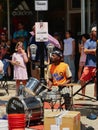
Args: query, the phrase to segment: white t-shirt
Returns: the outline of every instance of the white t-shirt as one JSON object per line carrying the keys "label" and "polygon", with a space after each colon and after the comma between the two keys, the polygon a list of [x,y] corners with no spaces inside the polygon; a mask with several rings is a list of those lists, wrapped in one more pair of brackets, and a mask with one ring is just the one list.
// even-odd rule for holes
{"label": "white t-shirt", "polygon": [[72,38],[67,38],[69,39],[64,39],[64,51],[63,53],[66,57],[68,55],[72,55],[72,43],[74,39]]}

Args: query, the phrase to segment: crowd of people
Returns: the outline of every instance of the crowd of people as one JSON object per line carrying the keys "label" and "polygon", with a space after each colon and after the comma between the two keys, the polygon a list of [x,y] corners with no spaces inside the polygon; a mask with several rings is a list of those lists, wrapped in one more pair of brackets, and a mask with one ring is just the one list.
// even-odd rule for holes
{"label": "crowd of people", "polygon": [[[95,75],[96,69],[96,27],[92,27],[91,34],[82,34],[81,37],[80,41],[78,44],[78,49],[80,57],[79,61],[78,70],[78,74],[77,73],[76,75],[75,67],[76,44],[76,42],[75,38],[73,38],[71,30],[66,31],[63,39],[62,40],[58,32],[54,33],[53,37],[58,41],[60,48],[54,46],[53,52],[50,58],[50,61],[47,73],[47,82],[50,89],[52,85],[65,86],[66,86],[67,83],[71,82],[75,82],[75,81],[81,84],[81,86],[82,86]],[[40,62],[40,49],[39,42],[35,42],[35,34],[34,35],[30,35],[30,34],[25,28],[23,23],[19,22],[17,26],[17,30],[15,31],[10,39],[7,38],[7,29],[6,31],[2,31],[0,35],[0,59],[6,67],[3,67],[8,74],[8,77],[12,77],[16,82],[16,92],[18,91],[21,81],[25,86],[26,84],[28,79],[32,74],[31,75],[32,69],[31,65],[30,46],[32,44],[36,44],[37,46],[36,56],[35,60],[36,62]],[[45,59],[48,63],[48,58],[47,47],[46,47],[45,48]],[[85,88],[82,89],[82,94],[85,94]],[[35,32],[35,27],[34,25],[32,29],[34,34]],[[95,87],[94,96],[96,96],[96,84]],[[49,45],[49,40],[45,45],[45,46]],[[75,76],[78,75],[78,77],[77,81],[76,81]]]}

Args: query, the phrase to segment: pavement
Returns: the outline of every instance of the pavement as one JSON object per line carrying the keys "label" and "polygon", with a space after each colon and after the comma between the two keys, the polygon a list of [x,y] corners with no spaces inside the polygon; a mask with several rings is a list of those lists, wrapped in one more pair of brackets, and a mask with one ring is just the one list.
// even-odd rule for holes
{"label": "pavement", "polygon": [[[92,120],[86,117],[89,116],[91,113],[94,114],[98,117],[98,101],[92,101],[91,99],[87,98],[84,100],[80,100],[80,98],[81,96],[77,94],[74,97],[73,95],[73,99],[72,110],[79,111],[81,112],[81,130],[86,130],[90,125],[93,129],[94,127],[94,130],[98,130],[98,118],[94,120]],[[0,117],[1,119],[4,115],[8,114],[6,112],[7,103],[9,100],[10,99],[13,97],[15,97],[15,81],[8,81],[9,95],[5,92],[4,88],[0,88]],[[86,86],[86,95],[92,97],[93,97],[94,89],[94,84],[92,83]],[[73,87],[73,93],[75,93],[81,86],[79,84],[75,84],[74,82]],[[5,129],[3,127],[2,130],[8,130],[7,126]],[[28,128],[24,129],[27,130],[32,130],[34,129]]]}

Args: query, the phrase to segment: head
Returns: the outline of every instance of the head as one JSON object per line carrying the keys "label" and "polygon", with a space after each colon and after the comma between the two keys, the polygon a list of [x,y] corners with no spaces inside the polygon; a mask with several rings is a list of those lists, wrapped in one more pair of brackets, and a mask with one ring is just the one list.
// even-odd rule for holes
{"label": "head", "polygon": [[20,30],[24,29],[24,24],[21,22],[19,22],[18,25],[18,30]]}
{"label": "head", "polygon": [[87,34],[82,34],[81,36],[81,40],[84,42],[88,39],[89,39],[90,36]]}
{"label": "head", "polygon": [[2,32],[0,35],[0,40],[2,41],[6,41],[7,39],[5,32]]}
{"label": "head", "polygon": [[53,36],[55,39],[59,40],[60,38],[60,36],[58,32],[55,32]]}
{"label": "head", "polygon": [[22,49],[24,49],[23,44],[22,42],[17,42],[15,49],[15,51],[21,52]]}
{"label": "head", "polygon": [[53,52],[51,58],[52,63],[56,64],[60,63],[63,56],[61,51],[56,50],[54,51]]}
{"label": "head", "polygon": [[97,36],[97,27],[96,26],[92,28],[91,31],[91,38],[94,40],[96,40]]}
{"label": "head", "polygon": [[73,33],[69,30],[65,32],[65,36],[66,38],[70,38],[72,34]]}

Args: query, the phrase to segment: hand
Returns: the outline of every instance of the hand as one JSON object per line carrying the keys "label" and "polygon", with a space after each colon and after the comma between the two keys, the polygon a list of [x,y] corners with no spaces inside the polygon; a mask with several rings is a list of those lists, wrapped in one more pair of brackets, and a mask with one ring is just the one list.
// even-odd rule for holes
{"label": "hand", "polygon": [[25,54],[25,52],[22,48],[21,50],[21,53],[24,54]]}
{"label": "hand", "polygon": [[52,88],[48,88],[48,92],[52,91]]}
{"label": "hand", "polygon": [[20,62],[19,61],[15,61],[15,62],[16,65],[20,65]]}

